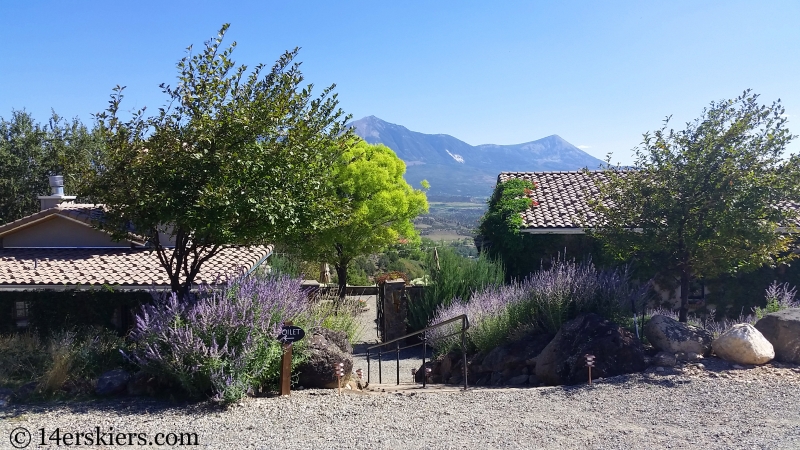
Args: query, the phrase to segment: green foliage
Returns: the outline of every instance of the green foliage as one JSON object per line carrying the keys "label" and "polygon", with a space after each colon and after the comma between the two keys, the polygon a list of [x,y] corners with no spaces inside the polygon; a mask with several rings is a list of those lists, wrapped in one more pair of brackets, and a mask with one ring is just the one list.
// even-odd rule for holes
{"label": "green foliage", "polygon": [[378,253],[389,246],[398,242],[418,242],[419,238],[411,220],[428,209],[424,191],[414,189],[403,179],[405,164],[391,149],[383,145],[372,145],[360,140],[353,143],[340,157],[334,167],[334,174],[328,181],[345,207],[344,214],[331,226],[303,235],[297,242],[297,248],[307,259],[332,262],[336,268],[341,297],[345,296],[343,287],[347,284],[347,267],[358,256]]}
{"label": "green foliage", "polygon": [[[455,300],[467,300],[474,292],[502,284],[504,279],[504,270],[501,262],[493,260],[483,254],[477,259],[466,258],[458,255],[452,248],[442,246],[441,250],[431,250],[426,263],[430,284],[425,288],[423,296],[419,300],[409,303],[408,320],[410,330],[418,330],[426,327],[438,308],[449,306]],[[438,263],[436,257],[438,253]]]}
{"label": "green foliage", "polygon": [[458,255],[465,257],[470,257],[474,258],[478,257],[478,252],[476,247],[475,247],[473,239],[469,239],[465,238],[465,239],[451,241],[449,244],[454,250]]}
{"label": "green foliage", "polygon": [[[161,85],[168,102],[153,116],[147,117],[144,110],[136,111],[127,122],[120,117],[123,87],[117,87],[111,97],[108,109],[96,116],[109,152],[108,164],[93,180],[91,193],[107,207],[105,224],[119,238],[132,230],[147,238],[159,255],[162,266],[168,273],[173,291],[185,296],[202,264],[219,251],[222,245],[273,242],[282,237],[319,228],[332,220],[338,210],[329,183],[334,163],[353,139],[353,132],[344,126],[348,119],[340,109],[332,86],[323,90],[319,97],[312,98],[312,86],[301,88],[303,77],[296,61],[297,49],[284,53],[269,71],[260,63],[248,75],[246,66],[236,67],[231,57],[235,43],[223,51],[221,44],[228,25],[224,25],[216,38],[207,41],[202,52],[190,54],[178,61],[178,86]],[[165,234],[175,240],[175,251],[166,249]]]}
{"label": "green foliage", "polygon": [[592,204],[594,211],[607,221],[595,233],[614,256],[622,260],[635,260],[639,265],[668,276],[680,276],[682,289],[681,320],[686,320],[690,278],[710,279],[724,274],[750,271],[765,265],[771,266],[796,256],[788,251],[792,240],[779,232],[778,227],[792,223],[797,213],[778,206],[799,199],[800,159],[795,154],[785,160],[783,153],[792,136],[787,129],[783,106],[778,101],[769,106],[758,105],[756,96],[747,91],[734,100],[712,102],[697,120],[686,124],[686,129],[679,131],[668,129],[669,117],[661,130],[644,134],[642,146],[636,149],[636,171],[609,166],[605,182],[599,182],[600,195]]}
{"label": "green foliage", "polygon": [[794,263],[790,265],[782,265],[775,269],[764,267],[753,272],[729,274],[724,274],[718,278],[706,280],[705,285],[709,292],[705,300],[706,306],[696,311],[700,314],[710,314],[709,306],[713,308],[713,313],[720,319],[732,320],[748,314],[758,308],[766,308],[766,299],[764,294],[774,282],[780,285],[797,285],[800,281],[800,264]]}
{"label": "green foliage", "polygon": [[103,165],[105,152],[102,140],[96,130],[90,130],[77,119],[70,121],[65,120],[54,113],[47,123],[43,125],[35,122],[29,113],[22,111],[13,111],[10,121],[0,118],[0,198],[0,224],[10,222],[34,213],[40,209],[37,195],[50,195],[50,190],[47,176],[62,174],[65,178],[65,186],[68,194],[85,196],[84,183],[89,173]]}
{"label": "green foliage", "polygon": [[286,275],[295,278],[302,277],[302,263],[290,255],[284,254],[274,254],[269,257],[269,263],[272,273]]}
{"label": "green foliage", "polygon": [[521,252],[523,237],[519,230],[523,224],[522,218],[520,214],[532,205],[533,201],[529,196],[536,187],[532,182],[518,179],[513,179],[497,184],[488,204],[488,209],[482,218],[480,224],[479,231],[489,256],[501,259],[511,274],[519,272],[518,268],[528,255]]}
{"label": "green foliage", "polygon": [[361,313],[362,304],[357,300],[352,298],[348,298],[343,302],[339,302],[337,296],[328,296],[326,297],[321,297],[316,305],[311,309],[309,324],[315,324],[319,323],[321,327],[335,331],[344,331],[347,335],[348,340],[351,344],[355,343],[359,335],[362,331],[362,326],[357,316]]}
{"label": "green foliage", "polygon": [[[370,286],[374,284],[370,279],[368,275],[362,268],[355,266],[348,266],[347,271],[347,277],[346,284],[352,286]],[[338,275],[334,273],[331,277],[331,282],[338,284]]]}

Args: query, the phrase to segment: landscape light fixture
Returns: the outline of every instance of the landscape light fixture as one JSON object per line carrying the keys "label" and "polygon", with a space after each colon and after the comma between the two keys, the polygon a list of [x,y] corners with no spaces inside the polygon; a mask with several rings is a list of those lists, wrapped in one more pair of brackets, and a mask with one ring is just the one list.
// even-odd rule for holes
{"label": "landscape light fixture", "polygon": [[588,369],[588,383],[591,387],[592,383],[592,379],[591,372],[592,367],[594,367],[595,363],[595,356],[590,354],[586,354],[585,357],[586,362],[586,366]]}
{"label": "landscape light fixture", "polygon": [[342,361],[341,363],[335,364],[334,367],[334,371],[337,378],[338,393],[341,394],[342,384],[342,379],[344,376],[344,364]]}

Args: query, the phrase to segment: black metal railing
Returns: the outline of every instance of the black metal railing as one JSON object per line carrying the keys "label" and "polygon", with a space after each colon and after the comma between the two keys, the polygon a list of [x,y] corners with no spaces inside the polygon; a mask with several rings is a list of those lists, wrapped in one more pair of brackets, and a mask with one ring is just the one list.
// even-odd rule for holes
{"label": "black metal railing", "polygon": [[[428,341],[427,331],[461,320],[462,324],[461,330],[436,339],[442,339],[460,334],[461,336],[461,346],[463,361],[463,377],[464,391],[468,386],[467,374],[468,372],[466,356],[466,332],[469,327],[469,321],[467,315],[463,314],[415,332],[396,338],[390,341],[367,347],[366,352],[368,369],[367,374],[369,384],[371,374],[370,363],[371,350],[384,347],[391,344],[395,344],[395,349],[387,351],[378,350],[378,368],[379,384],[382,383],[382,369],[381,362],[383,354],[394,351],[396,355],[397,369],[397,384],[400,385],[400,351],[409,348],[422,345],[423,389],[427,384],[427,374],[425,371],[425,363]],[[400,341],[423,333],[422,342],[400,347]]]}

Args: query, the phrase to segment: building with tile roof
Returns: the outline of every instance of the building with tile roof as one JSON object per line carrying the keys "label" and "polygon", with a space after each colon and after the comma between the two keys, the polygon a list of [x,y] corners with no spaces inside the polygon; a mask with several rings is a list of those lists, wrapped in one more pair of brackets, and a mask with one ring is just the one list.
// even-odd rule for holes
{"label": "building with tile roof", "polygon": [[[523,219],[522,232],[536,234],[585,234],[586,229],[596,227],[602,219],[590,209],[587,199],[600,195],[596,183],[606,181],[606,173],[600,169],[595,171],[561,171],[539,172],[503,172],[498,177],[498,183],[514,179],[519,179],[532,182],[538,187],[529,195],[534,204],[521,214]],[[800,211],[800,203],[786,201],[781,207]],[[793,226],[800,226],[800,222],[794,221]]]}
{"label": "building with tile roof", "polygon": [[[600,259],[602,252],[596,241],[586,234],[587,230],[602,224],[602,219],[589,207],[588,200],[600,195],[597,185],[608,178],[604,170],[590,171],[509,172],[499,173],[498,183],[519,179],[534,183],[536,187],[528,196],[533,200],[532,205],[520,214],[522,218],[521,232],[529,235],[521,243],[526,261],[514,261],[519,271],[513,275],[520,277],[539,268],[542,263],[551,259],[556,253],[569,258],[580,258],[587,255],[592,255],[594,261],[602,265],[604,261]],[[704,304],[706,297],[710,291],[704,282],[698,282],[690,296],[693,307]],[[679,301],[680,293],[679,287],[672,289],[657,289],[664,304]],[[778,206],[800,212],[800,202],[784,202]],[[786,231],[791,227],[800,228],[800,221],[794,220],[789,226],[780,227],[778,231]],[[786,271],[784,267],[779,269],[774,279],[781,279]],[[762,295],[763,287],[760,292],[756,289],[756,295]]]}
{"label": "building with tile roof", "polygon": [[[0,291],[50,290],[89,289],[108,286],[116,290],[170,290],[170,282],[154,248],[148,247],[144,239],[131,232],[122,242],[113,240],[110,233],[97,227],[102,220],[103,212],[102,205],[72,203],[75,197],[63,195],[63,181],[51,176],[52,196],[39,196],[43,207],[39,212],[0,226]],[[254,270],[272,254],[272,245],[263,246],[227,246],[203,264],[195,280],[195,284],[214,284],[232,274]],[[25,310],[17,304],[17,310]]]}

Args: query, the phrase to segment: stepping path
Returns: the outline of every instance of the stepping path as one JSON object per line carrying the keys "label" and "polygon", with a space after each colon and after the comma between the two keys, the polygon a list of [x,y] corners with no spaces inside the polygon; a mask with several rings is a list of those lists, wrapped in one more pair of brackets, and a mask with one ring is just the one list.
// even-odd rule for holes
{"label": "stepping path", "polygon": [[[377,299],[375,295],[369,296],[354,296],[348,298],[365,300],[367,308],[358,317],[360,329],[354,344],[354,371],[360,368],[363,372],[364,382],[368,379],[367,369],[366,348],[379,343],[377,331]],[[406,383],[411,384],[413,381],[411,373],[411,368],[420,369],[422,362],[422,346],[417,346],[400,351],[400,384]],[[397,364],[396,353],[392,349],[383,354],[381,361],[382,371],[381,383],[387,385],[397,385]],[[369,379],[372,384],[378,384],[379,376],[377,354],[371,352],[370,359],[370,375]],[[429,346],[426,361],[434,355],[432,350]],[[385,348],[390,350],[391,345]]]}

